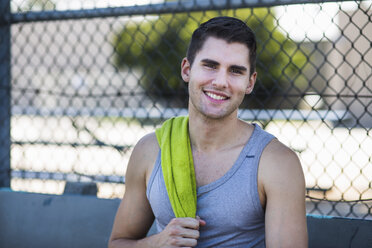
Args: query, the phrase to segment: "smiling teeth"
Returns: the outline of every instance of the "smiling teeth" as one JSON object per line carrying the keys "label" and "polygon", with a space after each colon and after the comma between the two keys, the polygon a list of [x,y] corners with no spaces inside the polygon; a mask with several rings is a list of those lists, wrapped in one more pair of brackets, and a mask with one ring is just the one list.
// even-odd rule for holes
{"label": "smiling teeth", "polygon": [[206,92],[206,96],[207,95],[213,99],[218,100],[224,100],[228,98],[223,96],[218,95],[208,92]]}

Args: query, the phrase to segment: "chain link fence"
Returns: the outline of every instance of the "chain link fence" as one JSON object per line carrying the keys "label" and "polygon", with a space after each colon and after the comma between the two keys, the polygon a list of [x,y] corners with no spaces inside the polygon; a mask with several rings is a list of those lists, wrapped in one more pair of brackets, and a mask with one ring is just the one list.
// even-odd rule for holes
{"label": "chain link fence", "polygon": [[[175,1],[108,1],[12,0],[1,4],[1,56],[0,112],[2,163],[0,167],[1,179],[9,172],[11,189],[24,191],[61,194],[67,181],[97,182],[98,196],[106,198],[122,197],[125,187],[126,165],[134,144],[145,134],[152,131],[168,117],[187,114],[187,89],[180,76],[180,61],[184,56],[192,32],[201,22],[218,15],[235,16],[245,21],[256,32],[258,43],[258,81],[254,93],[246,98],[239,113],[240,118],[258,123],[298,153],[302,163],[307,185],[307,213],[372,219],[372,135],[372,1],[299,1],[245,0]],[[7,33],[10,37],[7,44]]]}

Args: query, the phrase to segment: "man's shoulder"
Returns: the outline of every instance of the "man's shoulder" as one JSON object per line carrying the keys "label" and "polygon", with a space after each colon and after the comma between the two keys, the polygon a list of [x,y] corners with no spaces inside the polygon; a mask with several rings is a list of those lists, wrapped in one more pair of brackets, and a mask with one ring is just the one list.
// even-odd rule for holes
{"label": "man's shoulder", "polygon": [[135,146],[133,151],[134,155],[138,156],[142,159],[152,160],[156,159],[156,157],[159,151],[159,145],[156,136],[155,132],[152,132],[142,137]]}
{"label": "man's shoulder", "polygon": [[137,150],[147,152],[154,152],[154,150],[159,150],[159,145],[156,136],[155,132],[152,132],[144,136],[139,140],[135,146],[134,150]]}
{"label": "man's shoulder", "polygon": [[301,164],[299,159],[296,153],[291,149],[287,146],[282,143],[277,139],[273,139],[267,146],[264,150],[261,157],[260,166],[263,173],[264,177],[270,179],[264,181],[281,180],[290,177],[290,178],[303,177]]}
{"label": "man's shoulder", "polygon": [[268,144],[264,150],[263,152],[263,156],[266,156],[277,161],[278,161],[279,158],[280,160],[285,159],[283,160],[289,159],[289,160],[298,158],[296,153],[290,148],[281,142],[276,138],[273,138]]}
{"label": "man's shoulder", "polygon": [[134,170],[139,170],[148,171],[152,167],[156,160],[159,150],[160,149],[154,132],[153,132],[144,136],[139,140],[135,146],[131,155],[129,165],[135,167],[137,168]]}

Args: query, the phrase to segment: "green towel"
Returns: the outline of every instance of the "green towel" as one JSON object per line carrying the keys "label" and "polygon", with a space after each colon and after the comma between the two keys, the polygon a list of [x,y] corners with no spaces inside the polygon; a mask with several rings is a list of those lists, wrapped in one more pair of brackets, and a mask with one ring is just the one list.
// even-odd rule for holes
{"label": "green towel", "polygon": [[163,123],[162,127],[156,130],[156,135],[161,151],[161,163],[165,184],[172,208],[176,217],[196,217],[196,203],[197,203],[195,174],[192,153],[189,136],[188,127],[188,116],[183,116],[169,119]]}

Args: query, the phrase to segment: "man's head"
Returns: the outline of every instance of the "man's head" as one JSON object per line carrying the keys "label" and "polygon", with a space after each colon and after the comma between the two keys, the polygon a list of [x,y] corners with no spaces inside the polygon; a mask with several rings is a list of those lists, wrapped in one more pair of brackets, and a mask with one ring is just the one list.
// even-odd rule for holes
{"label": "man's head", "polygon": [[187,59],[192,67],[196,55],[202,48],[207,38],[212,37],[222,39],[229,43],[237,42],[246,45],[249,51],[250,74],[253,74],[255,72],[256,62],[256,41],[255,36],[253,32],[245,23],[238,19],[231,17],[216,17],[202,24],[195,30],[193,34],[188,48],[187,55]]}

